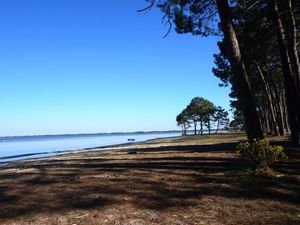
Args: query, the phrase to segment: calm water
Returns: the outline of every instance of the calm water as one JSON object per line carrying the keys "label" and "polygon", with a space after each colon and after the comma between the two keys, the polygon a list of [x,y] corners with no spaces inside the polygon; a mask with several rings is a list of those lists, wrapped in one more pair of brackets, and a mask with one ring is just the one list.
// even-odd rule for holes
{"label": "calm water", "polygon": [[96,147],[114,145],[128,143],[128,139],[135,139],[135,143],[136,142],[144,141],[157,138],[172,137],[179,136],[181,133],[153,133],[149,134],[128,134],[112,135],[82,136],[60,137],[41,137],[13,138],[9,139],[1,138],[0,141],[0,162],[31,158],[44,157],[54,155],[62,154],[63,153],[58,151],[72,150],[81,150],[85,148],[89,148]]}

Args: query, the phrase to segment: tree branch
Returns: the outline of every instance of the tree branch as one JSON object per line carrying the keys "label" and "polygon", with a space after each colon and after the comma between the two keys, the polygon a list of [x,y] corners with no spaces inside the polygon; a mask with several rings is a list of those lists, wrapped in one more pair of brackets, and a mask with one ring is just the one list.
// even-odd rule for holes
{"label": "tree branch", "polygon": [[168,30],[164,36],[162,37],[165,38],[168,36],[172,29],[172,22],[169,20],[168,19],[167,24],[169,24],[169,26]]}
{"label": "tree branch", "polygon": [[151,0],[149,5],[146,7],[142,9],[136,11],[139,13],[150,10],[154,5],[156,2],[156,0]]}

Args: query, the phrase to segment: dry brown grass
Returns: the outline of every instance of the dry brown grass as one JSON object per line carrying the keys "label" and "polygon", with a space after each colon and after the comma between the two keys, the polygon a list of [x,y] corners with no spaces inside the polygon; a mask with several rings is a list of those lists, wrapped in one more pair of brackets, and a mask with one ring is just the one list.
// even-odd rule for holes
{"label": "dry brown grass", "polygon": [[[275,164],[273,168],[285,176],[277,178],[254,177],[249,170],[250,165],[238,157],[234,150],[237,141],[245,138],[245,136],[231,134],[206,137],[193,137],[153,141],[142,144],[101,151],[94,151],[51,158],[30,160],[4,164],[0,168],[0,224],[121,224],[127,225],[150,224],[290,224],[300,224],[300,149],[289,149],[290,158]],[[128,154],[129,150],[138,154]]]}

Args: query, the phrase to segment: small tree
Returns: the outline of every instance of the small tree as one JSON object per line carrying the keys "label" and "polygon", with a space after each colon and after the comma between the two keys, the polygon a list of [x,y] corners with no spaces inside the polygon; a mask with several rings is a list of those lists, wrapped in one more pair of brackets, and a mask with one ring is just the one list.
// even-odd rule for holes
{"label": "small tree", "polygon": [[188,117],[187,110],[185,109],[178,115],[177,115],[176,119],[178,127],[179,126],[181,126],[182,130],[182,135],[187,135],[187,130],[190,126],[190,122]]}
{"label": "small tree", "polygon": [[[214,114],[216,110],[216,109],[215,105],[211,102],[207,100],[204,101],[203,110],[203,117],[205,124],[205,125],[208,129],[208,132],[210,135],[211,131],[212,123]],[[201,129],[201,133],[203,133],[202,131]]]}
{"label": "small tree", "polygon": [[189,104],[186,109],[190,120],[193,121],[194,125],[194,133],[196,136],[197,132],[197,125],[198,121],[200,124],[200,128],[199,133],[203,135],[203,126],[206,125],[209,129],[210,130],[210,125],[211,115],[213,114],[215,107],[213,103],[208,100],[203,98],[204,97],[194,97]]}
{"label": "small tree", "polygon": [[182,131],[184,135],[189,127],[192,122],[194,126],[194,133],[196,136],[197,132],[197,124],[200,123],[200,128],[198,133],[203,134],[203,126],[207,127],[210,134],[211,126],[211,122],[214,121],[214,117],[216,110],[216,108],[214,104],[208,100],[203,98],[204,97],[196,97],[191,100],[191,101],[189,105],[176,117],[177,124],[182,127]]}
{"label": "small tree", "polygon": [[214,116],[214,120],[217,122],[215,134],[216,132],[216,135],[218,131],[220,126],[223,126],[224,127],[228,125],[229,124],[228,113],[226,110],[219,106],[218,106],[215,111],[214,115],[212,116]]}
{"label": "small tree", "polygon": [[245,129],[245,125],[243,116],[241,112],[237,111],[234,112],[234,117],[232,121],[229,123],[229,127],[235,130],[243,130]]}
{"label": "small tree", "polygon": [[198,110],[197,107],[198,107],[196,102],[194,100],[193,102],[194,98],[189,105],[186,107],[186,111],[188,116],[188,118],[194,125],[194,133],[196,136],[197,132],[197,121],[199,121],[199,117],[197,111]]}
{"label": "small tree", "polygon": [[200,97],[196,97],[192,99],[190,103],[187,107],[187,110],[190,120],[192,120],[194,125],[194,133],[196,136],[197,132],[197,123],[200,122],[200,131],[202,128],[202,124],[203,118],[202,111],[203,106],[204,98]]}

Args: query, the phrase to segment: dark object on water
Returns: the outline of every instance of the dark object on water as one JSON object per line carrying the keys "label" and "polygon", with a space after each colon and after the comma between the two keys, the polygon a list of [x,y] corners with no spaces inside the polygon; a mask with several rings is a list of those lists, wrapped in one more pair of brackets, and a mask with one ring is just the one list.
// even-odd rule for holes
{"label": "dark object on water", "polygon": [[126,152],[129,154],[137,154],[137,151],[134,149],[130,149]]}
{"label": "dark object on water", "polygon": [[128,141],[135,141],[135,139],[128,139]]}

